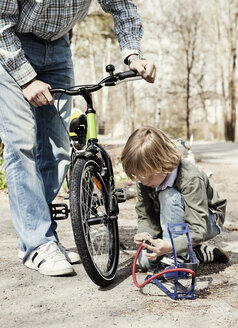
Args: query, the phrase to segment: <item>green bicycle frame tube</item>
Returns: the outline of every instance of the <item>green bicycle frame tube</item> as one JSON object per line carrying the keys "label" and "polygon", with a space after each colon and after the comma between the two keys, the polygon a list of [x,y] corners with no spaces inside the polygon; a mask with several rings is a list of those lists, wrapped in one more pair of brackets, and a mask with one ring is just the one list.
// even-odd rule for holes
{"label": "green bicycle frame tube", "polygon": [[94,113],[87,113],[87,143],[89,139],[97,139],[97,135],[96,120],[96,114]]}

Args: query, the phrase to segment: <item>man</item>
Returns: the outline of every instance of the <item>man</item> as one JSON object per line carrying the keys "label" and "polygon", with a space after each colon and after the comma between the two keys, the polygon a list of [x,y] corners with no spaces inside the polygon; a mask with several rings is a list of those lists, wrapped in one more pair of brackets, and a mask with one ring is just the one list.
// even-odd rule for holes
{"label": "man", "polygon": [[[49,89],[59,86],[66,88],[74,84],[73,68],[68,36],[68,32],[76,23],[84,18],[87,13],[91,0],[59,0],[55,1],[47,0],[1,0],[0,7],[0,134],[5,146],[4,156],[12,218],[19,237],[19,256],[26,266],[47,275],[58,275],[69,274],[73,272],[72,263],[79,260],[78,254],[66,250],[59,242],[56,231],[56,223],[52,222],[48,205],[56,196],[64,180],[69,162],[69,144],[67,134],[61,122],[54,106],[54,100]],[[154,64],[142,58],[140,44],[143,28],[134,3],[126,0],[114,1],[98,0],[102,8],[113,15],[116,33],[124,61],[147,81],[153,83],[155,78],[155,68]],[[64,121],[68,124],[71,108],[71,99],[65,95],[61,102],[60,114]]]}

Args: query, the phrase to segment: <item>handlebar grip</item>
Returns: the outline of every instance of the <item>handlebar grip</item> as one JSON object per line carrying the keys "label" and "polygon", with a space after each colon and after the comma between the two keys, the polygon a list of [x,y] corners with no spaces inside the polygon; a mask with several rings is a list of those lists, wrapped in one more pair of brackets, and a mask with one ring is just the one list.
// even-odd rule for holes
{"label": "handlebar grip", "polygon": [[138,76],[138,72],[137,71],[133,71],[132,70],[128,71],[119,73],[118,74],[119,79],[122,80],[127,78],[131,78],[136,77]]}
{"label": "handlebar grip", "polygon": [[51,88],[53,89],[49,89],[49,90],[51,94],[60,93],[64,93],[65,91],[65,89],[59,88]]}

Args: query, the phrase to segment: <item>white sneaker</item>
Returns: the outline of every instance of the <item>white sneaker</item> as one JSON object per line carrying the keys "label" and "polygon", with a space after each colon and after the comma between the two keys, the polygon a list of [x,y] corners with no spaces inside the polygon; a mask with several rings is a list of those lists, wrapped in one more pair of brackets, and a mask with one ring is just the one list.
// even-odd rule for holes
{"label": "white sneaker", "polygon": [[80,261],[80,257],[78,253],[71,251],[67,249],[59,242],[58,241],[58,246],[61,251],[65,256],[69,263],[73,264],[78,262]]}
{"label": "white sneaker", "polygon": [[[76,263],[80,261],[80,257],[77,252],[73,252],[67,249],[59,242],[57,244],[60,250],[64,255],[65,256],[67,261],[71,264],[72,264]],[[18,258],[22,260],[25,254],[25,252],[21,250],[19,250],[18,253]]]}
{"label": "white sneaker", "polygon": [[[165,255],[160,261],[161,264],[165,266],[174,266],[175,264],[174,257],[172,256]],[[184,260],[182,258],[178,257],[177,258],[177,263],[179,264],[184,263]]]}
{"label": "white sneaker", "polygon": [[31,269],[36,270],[42,274],[47,275],[54,276],[65,275],[73,273],[74,271],[70,263],[66,259],[55,242],[52,241],[42,245],[33,250],[29,255],[25,261],[24,265]]}

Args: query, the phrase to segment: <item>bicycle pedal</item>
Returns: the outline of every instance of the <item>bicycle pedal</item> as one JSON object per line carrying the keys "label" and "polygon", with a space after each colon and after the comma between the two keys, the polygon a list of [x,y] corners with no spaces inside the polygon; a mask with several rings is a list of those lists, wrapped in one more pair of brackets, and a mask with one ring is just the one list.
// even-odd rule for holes
{"label": "bicycle pedal", "polygon": [[50,204],[49,206],[51,215],[51,219],[54,220],[63,220],[68,218],[70,210],[69,209],[67,205],[68,204],[62,203],[58,203],[56,204]]}
{"label": "bicycle pedal", "polygon": [[121,203],[126,201],[127,199],[126,192],[124,188],[117,188],[116,190],[116,194],[118,203]]}

